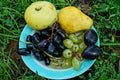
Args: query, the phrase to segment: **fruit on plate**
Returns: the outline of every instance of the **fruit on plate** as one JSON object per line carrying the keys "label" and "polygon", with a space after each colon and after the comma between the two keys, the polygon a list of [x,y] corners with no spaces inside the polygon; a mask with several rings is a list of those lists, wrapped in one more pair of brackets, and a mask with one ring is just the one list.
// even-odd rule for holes
{"label": "fruit on plate", "polygon": [[73,57],[72,61],[72,65],[74,69],[75,70],[79,70],[80,66],[80,61],[75,57]]}
{"label": "fruit on plate", "polygon": [[42,30],[50,26],[54,23],[55,23],[57,16],[56,10],[55,6],[51,3],[47,1],[38,1],[33,3],[29,6],[28,6],[25,12],[24,17],[27,24],[32,28],[38,30]]}
{"label": "fruit on plate", "polygon": [[90,29],[92,30],[88,30],[85,34],[84,37],[84,41],[87,46],[88,46],[92,45],[96,43],[98,38],[97,34],[94,30]]}
{"label": "fruit on plate", "polygon": [[77,8],[72,6],[64,7],[66,8],[61,9],[57,16],[56,8],[55,7],[52,3],[45,1],[39,1],[32,3],[26,10],[24,16],[25,20],[30,27],[36,30],[39,30],[32,34],[27,36],[26,39],[26,46],[25,48],[21,48],[18,50],[18,54],[26,56],[24,55],[27,55],[32,54],[38,61],[42,61],[46,66],[49,66],[49,64],[51,68],[60,69],[64,69],[68,68],[73,67],[74,70],[79,70],[80,68],[81,61],[84,59],[94,59],[98,57],[100,53],[100,47],[96,46],[95,43],[96,43],[98,38],[97,33],[93,30],[90,29],[93,24],[93,20],[88,16],[86,15],[81,11]]}
{"label": "fruit on plate", "polygon": [[[91,29],[87,31],[78,31],[77,33],[73,33],[69,34],[65,33],[60,27],[61,26],[57,24],[59,23],[56,23],[50,27],[46,28],[47,29],[36,31],[35,33],[26,36],[26,48],[20,48],[18,51],[19,54],[24,56],[27,55],[31,54],[31,52],[36,59],[41,62],[42,61],[44,65],[49,66],[52,68],[57,69],[66,69],[72,67],[73,67],[74,70],[78,70],[80,69],[81,61],[84,59],[89,59],[91,60],[97,58],[100,54],[100,47],[99,47],[95,45],[96,41],[96,38],[98,38],[95,31],[95,34]],[[87,45],[84,43],[89,42],[90,45]],[[89,37],[90,36],[92,37]]]}
{"label": "fruit on plate", "polygon": [[86,30],[90,29],[93,24],[93,20],[88,16],[81,11],[77,8],[72,6],[70,6],[62,8],[58,14],[58,22],[63,30],[67,33],[73,33],[77,32],[81,30]]}
{"label": "fruit on plate", "polygon": [[101,52],[100,47],[99,47],[95,45],[90,45],[92,46],[89,46],[83,51],[82,56],[83,58],[92,60],[93,59],[97,58],[100,54]]}

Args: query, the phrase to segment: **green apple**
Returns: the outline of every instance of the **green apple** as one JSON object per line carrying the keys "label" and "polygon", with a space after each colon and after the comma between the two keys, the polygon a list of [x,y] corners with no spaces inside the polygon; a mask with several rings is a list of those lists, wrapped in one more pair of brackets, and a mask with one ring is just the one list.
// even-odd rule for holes
{"label": "green apple", "polygon": [[57,16],[56,10],[55,6],[51,3],[47,1],[38,1],[33,3],[29,6],[28,6],[26,10],[25,9],[24,17],[27,24],[32,28],[37,30],[41,30],[46,28],[50,26],[54,23],[55,23]]}

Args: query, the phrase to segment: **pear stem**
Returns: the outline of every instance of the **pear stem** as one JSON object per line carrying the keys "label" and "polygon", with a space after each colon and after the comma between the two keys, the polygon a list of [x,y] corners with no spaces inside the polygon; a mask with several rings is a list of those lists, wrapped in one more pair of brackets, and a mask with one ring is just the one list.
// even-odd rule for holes
{"label": "pear stem", "polygon": [[39,11],[43,8],[41,7],[36,7],[35,10],[37,11]]}

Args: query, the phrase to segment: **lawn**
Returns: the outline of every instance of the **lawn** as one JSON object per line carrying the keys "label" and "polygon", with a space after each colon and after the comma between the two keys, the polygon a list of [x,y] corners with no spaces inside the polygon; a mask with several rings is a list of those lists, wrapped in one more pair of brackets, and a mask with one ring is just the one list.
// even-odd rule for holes
{"label": "lawn", "polygon": [[[120,1],[114,0],[91,0],[91,3],[90,0],[47,0],[49,1],[55,5],[57,9],[60,9],[66,6],[70,6],[71,5],[75,6],[79,8],[87,15],[91,17],[94,21],[94,25],[99,35],[101,44],[100,44],[102,52],[101,54],[92,67],[87,71],[83,74],[69,80],[120,80],[120,5]],[[0,80],[46,80],[46,79],[40,76],[39,77],[37,73],[34,73],[27,68],[21,59],[21,57],[17,54],[19,39],[21,32],[24,27],[26,23],[23,16],[26,8],[33,2],[37,1],[39,0],[0,0]]]}

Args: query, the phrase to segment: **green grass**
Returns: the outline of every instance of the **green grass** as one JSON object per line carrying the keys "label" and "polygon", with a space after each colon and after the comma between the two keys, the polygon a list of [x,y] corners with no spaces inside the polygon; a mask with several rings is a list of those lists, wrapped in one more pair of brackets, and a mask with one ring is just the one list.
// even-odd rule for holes
{"label": "green grass", "polygon": [[[98,32],[100,38],[101,44],[101,48],[102,52],[100,57],[97,59],[95,63],[88,71],[83,74],[79,76],[79,79],[84,80],[120,80],[120,52],[119,48],[120,44],[120,34],[119,36],[120,28],[120,8],[119,3],[120,1],[118,0],[118,2],[115,0],[92,0],[92,1],[89,8],[90,12],[88,14],[94,21],[94,25]],[[6,49],[11,40],[15,40],[15,41],[19,42],[19,38],[22,30],[24,27],[24,26],[26,23],[24,19],[24,13],[25,9],[33,2],[38,0],[0,0],[0,47],[2,47],[2,49],[0,52],[0,79],[3,80],[44,80],[46,79],[42,77],[37,75],[37,73],[35,74],[28,69],[27,67],[23,67],[20,69],[19,65],[17,65],[16,61],[11,58],[12,52],[12,47],[10,51],[6,51]],[[57,9],[60,9],[66,6],[71,5],[72,5],[76,6],[80,4],[76,2],[78,0],[72,0],[70,3],[70,0],[48,0],[50,1],[55,5]],[[15,73],[16,71],[16,75]]]}

